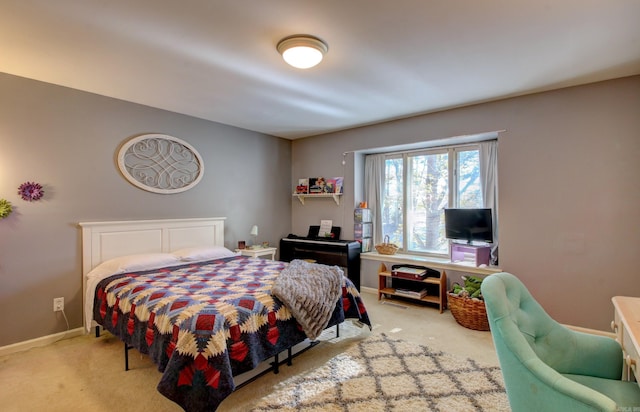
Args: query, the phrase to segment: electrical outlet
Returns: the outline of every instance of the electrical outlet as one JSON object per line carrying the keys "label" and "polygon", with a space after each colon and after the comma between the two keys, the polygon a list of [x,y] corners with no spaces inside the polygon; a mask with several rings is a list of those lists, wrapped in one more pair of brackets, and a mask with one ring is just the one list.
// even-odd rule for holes
{"label": "electrical outlet", "polygon": [[53,298],[53,311],[55,312],[64,310],[64,297]]}

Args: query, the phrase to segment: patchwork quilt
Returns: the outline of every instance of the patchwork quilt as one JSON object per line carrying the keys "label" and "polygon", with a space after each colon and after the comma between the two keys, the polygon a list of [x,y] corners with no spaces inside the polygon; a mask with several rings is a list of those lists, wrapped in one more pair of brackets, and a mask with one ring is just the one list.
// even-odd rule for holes
{"label": "patchwork quilt", "polygon": [[[306,339],[306,335],[287,307],[270,292],[279,273],[289,265],[284,262],[238,256],[168,268],[117,275],[102,280],[96,289],[94,305],[94,319],[103,327],[137,350],[150,356],[163,374],[158,386],[158,391],[188,411],[213,411],[234,389],[233,376],[253,369],[261,362]],[[346,318],[353,318],[371,327],[365,307],[357,290],[349,279],[344,278],[342,291],[327,327],[340,323]]]}

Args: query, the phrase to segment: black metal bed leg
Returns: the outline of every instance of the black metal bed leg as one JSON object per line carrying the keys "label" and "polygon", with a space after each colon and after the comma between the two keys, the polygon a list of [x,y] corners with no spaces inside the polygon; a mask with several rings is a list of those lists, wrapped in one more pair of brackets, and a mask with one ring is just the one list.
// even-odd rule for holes
{"label": "black metal bed leg", "polygon": [[288,351],[287,364],[288,366],[292,366],[292,348],[290,347],[289,346]]}
{"label": "black metal bed leg", "polygon": [[97,325],[95,328],[95,337],[98,338],[100,337],[100,326]]}
{"label": "black metal bed leg", "polygon": [[279,355],[278,353],[274,355],[273,371],[275,375],[279,373]]}
{"label": "black metal bed leg", "polygon": [[125,341],[124,346],[125,364],[125,371],[128,371],[129,369],[129,364],[128,351],[130,348]]}
{"label": "black metal bed leg", "polygon": [[338,338],[340,335],[340,327],[339,329],[340,324],[338,324],[340,323],[336,324],[336,337]]}

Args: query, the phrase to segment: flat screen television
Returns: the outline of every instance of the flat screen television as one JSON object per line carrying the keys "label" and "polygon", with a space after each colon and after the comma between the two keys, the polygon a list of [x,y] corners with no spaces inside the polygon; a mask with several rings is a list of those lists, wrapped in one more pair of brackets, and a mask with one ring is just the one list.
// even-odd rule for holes
{"label": "flat screen television", "polygon": [[445,237],[451,240],[466,241],[469,245],[473,242],[482,242],[493,243],[492,218],[491,208],[451,208],[445,210]]}

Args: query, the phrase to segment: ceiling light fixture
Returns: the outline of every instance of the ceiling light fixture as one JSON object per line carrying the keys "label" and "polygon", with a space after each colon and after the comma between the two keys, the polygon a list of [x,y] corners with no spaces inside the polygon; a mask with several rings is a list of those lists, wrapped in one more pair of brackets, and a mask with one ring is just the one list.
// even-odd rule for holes
{"label": "ceiling light fixture", "polygon": [[313,67],[322,61],[324,55],[328,50],[327,44],[321,40],[315,37],[307,35],[294,35],[282,39],[277,45],[277,49],[287,63],[296,68],[305,69]]}

